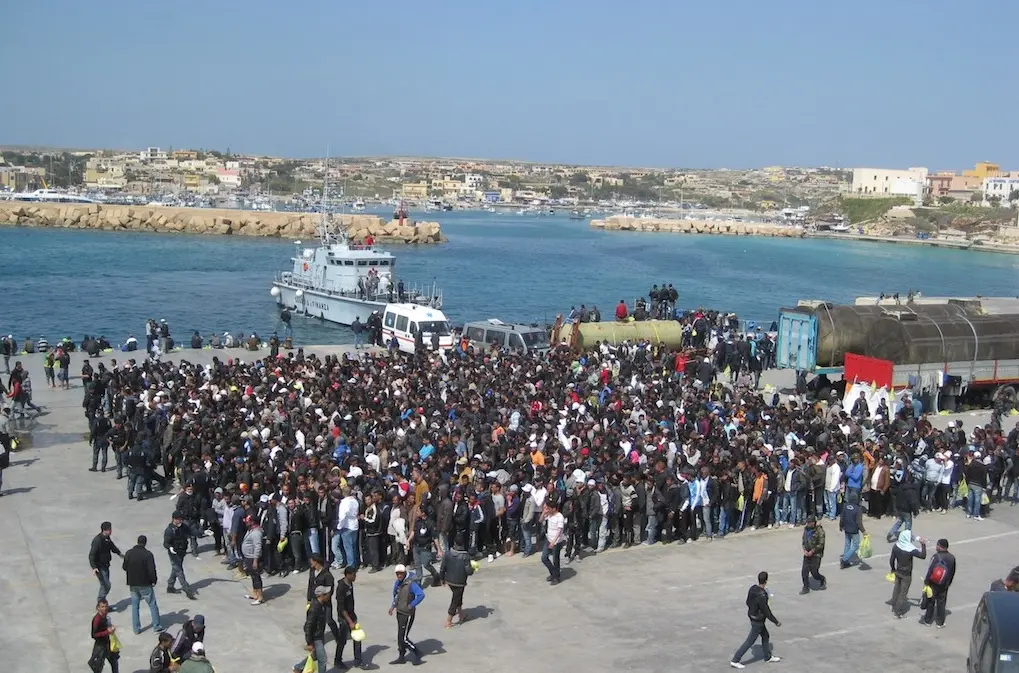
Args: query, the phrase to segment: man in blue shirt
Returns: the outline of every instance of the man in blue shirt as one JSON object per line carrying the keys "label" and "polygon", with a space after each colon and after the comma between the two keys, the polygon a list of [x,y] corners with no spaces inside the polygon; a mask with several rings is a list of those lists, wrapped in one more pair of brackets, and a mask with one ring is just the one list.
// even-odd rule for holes
{"label": "man in blue shirt", "polygon": [[848,500],[849,496],[855,494],[858,503],[861,494],[865,472],[859,453],[854,453],[852,457],[852,463],[846,470],[845,476],[846,480],[846,499]]}
{"label": "man in blue shirt", "polygon": [[397,622],[397,643],[399,654],[398,659],[390,663],[394,665],[406,663],[406,654],[408,650],[418,659],[417,663],[421,663],[421,655],[417,647],[409,638],[409,633],[413,625],[417,606],[426,598],[423,590],[417,582],[408,577],[406,565],[400,564],[395,567],[396,579],[393,586],[391,607],[387,613],[391,616],[396,612]]}

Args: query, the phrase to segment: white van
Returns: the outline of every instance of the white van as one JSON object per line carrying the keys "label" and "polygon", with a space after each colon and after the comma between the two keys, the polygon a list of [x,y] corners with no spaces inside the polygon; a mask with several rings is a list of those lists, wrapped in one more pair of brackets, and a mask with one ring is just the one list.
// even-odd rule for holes
{"label": "white van", "polygon": [[453,336],[449,323],[441,310],[410,303],[390,303],[384,309],[382,332],[384,343],[388,345],[394,336],[398,339],[400,351],[413,354],[415,345],[415,335],[420,329],[424,348],[430,351],[434,332],[438,334],[440,350],[450,350],[453,346]]}
{"label": "white van", "polygon": [[542,354],[550,349],[549,335],[547,330],[530,325],[507,323],[497,319],[491,318],[483,321],[468,322],[464,325],[463,334],[474,347],[488,349],[495,346],[517,352]]}

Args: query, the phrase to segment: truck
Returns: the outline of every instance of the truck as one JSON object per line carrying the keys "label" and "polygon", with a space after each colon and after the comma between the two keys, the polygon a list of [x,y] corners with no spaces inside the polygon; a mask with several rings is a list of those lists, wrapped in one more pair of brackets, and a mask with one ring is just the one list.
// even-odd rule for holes
{"label": "truck", "polygon": [[949,303],[931,311],[913,307],[890,306],[878,311],[853,311],[858,307],[816,303],[781,309],[776,349],[776,366],[820,376],[841,377],[846,383],[867,382],[898,391],[909,389],[930,411],[956,411],[963,405],[989,406],[999,401],[1010,408],[1014,406],[1019,385],[1019,314],[984,313],[970,305],[964,310],[954,310]]}

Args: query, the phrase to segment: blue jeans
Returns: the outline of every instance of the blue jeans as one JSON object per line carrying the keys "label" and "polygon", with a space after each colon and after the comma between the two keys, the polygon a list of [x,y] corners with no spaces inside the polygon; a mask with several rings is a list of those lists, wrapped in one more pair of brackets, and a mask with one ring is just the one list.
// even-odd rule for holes
{"label": "blue jeans", "polygon": [[100,586],[98,594],[97,603],[102,600],[106,599],[111,589],[110,569],[108,568],[97,568],[97,576]]}
{"label": "blue jeans", "polygon": [[533,522],[522,522],[521,525],[522,547],[524,556],[530,556],[533,552]]}
{"label": "blue jeans", "polygon": [[311,554],[320,554],[319,535],[319,531],[317,527],[309,528],[306,542]]}
{"label": "blue jeans", "polygon": [[806,513],[806,491],[801,491],[793,494],[793,502],[792,523],[797,525],[805,523]]}
{"label": "blue jeans", "polygon": [[729,518],[729,511],[727,507],[723,506],[719,511],[717,535],[722,536],[728,534]]}
{"label": "blue jeans", "polygon": [[560,540],[554,547],[550,547],[548,539],[543,542],[542,558],[542,562],[548,570],[552,578],[555,580],[561,579],[560,570],[560,556],[564,541]]}
{"label": "blue jeans", "polygon": [[888,539],[892,539],[897,538],[900,530],[908,530],[912,531],[912,522],[913,517],[911,512],[899,512],[893,526],[890,530],[887,536]]}
{"label": "blue jeans", "polygon": [[967,507],[967,514],[971,516],[976,517],[981,515],[981,503],[984,490],[983,487],[977,486],[968,486]]}
{"label": "blue jeans", "polygon": [[837,491],[829,491],[825,490],[825,506],[827,510],[827,515],[830,520],[835,520],[837,513]]}
{"label": "blue jeans", "polygon": [[780,524],[784,523],[788,524],[793,522],[792,517],[792,495],[788,492],[784,492],[777,495],[775,508],[776,512],[775,521]]}
{"label": "blue jeans", "polygon": [[182,590],[186,592],[190,592],[191,588],[186,579],[183,567],[183,554],[177,554],[173,552],[169,552],[168,554],[171,565],[171,572],[168,581],[168,588],[174,588],[176,581],[179,580]]}
{"label": "blue jeans", "polygon": [[[328,656],[324,641],[318,639],[313,642],[313,652],[307,654],[313,657],[317,663],[318,671],[323,672],[329,670],[328,660]],[[293,664],[293,670],[299,671],[303,671],[306,661],[306,657]]]}
{"label": "blue jeans", "polygon": [[342,536],[340,530],[334,530],[330,542],[330,546],[333,557],[333,562],[338,565],[343,565],[343,557]]}
{"label": "blue jeans", "polygon": [[[657,542],[658,520],[656,513],[653,510],[648,513],[646,529],[647,535],[646,543],[649,545],[653,545]],[[723,516],[727,518],[726,510],[723,510]]]}
{"label": "blue jeans", "polygon": [[152,630],[158,632],[163,630],[161,623],[160,616],[155,594],[152,587],[138,586],[130,587],[131,598],[132,618],[132,624],[134,632],[137,633],[141,631],[140,618],[139,614],[140,602],[143,600],[147,603],[150,611]]}
{"label": "blue jeans", "polygon": [[358,530],[341,529],[340,534],[343,550],[343,558],[346,566],[358,567],[359,563],[358,548]]}
{"label": "blue jeans", "polygon": [[843,553],[841,559],[844,563],[849,564],[859,549],[861,538],[861,534],[859,533],[852,534],[848,533],[844,533],[845,540]]}

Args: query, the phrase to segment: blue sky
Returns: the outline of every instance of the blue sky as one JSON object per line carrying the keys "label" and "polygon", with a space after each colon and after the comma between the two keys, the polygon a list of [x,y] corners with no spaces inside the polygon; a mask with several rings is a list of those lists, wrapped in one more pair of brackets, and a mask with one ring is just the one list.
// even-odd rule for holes
{"label": "blue sky", "polygon": [[743,1],[463,0],[201,1],[54,0],[4,3],[0,61],[5,64],[0,144],[135,148],[149,145],[205,148],[293,156],[350,155],[429,155],[673,167],[752,167],[772,164],[957,168],[988,159],[1018,169],[1019,138],[1010,130],[1019,95],[1010,47],[1019,24],[1019,1],[966,5],[946,0],[858,0],[854,3],[807,0]]}

